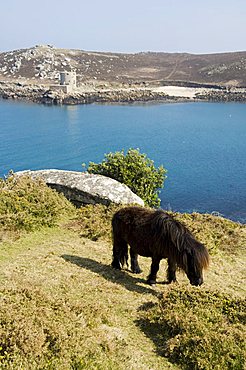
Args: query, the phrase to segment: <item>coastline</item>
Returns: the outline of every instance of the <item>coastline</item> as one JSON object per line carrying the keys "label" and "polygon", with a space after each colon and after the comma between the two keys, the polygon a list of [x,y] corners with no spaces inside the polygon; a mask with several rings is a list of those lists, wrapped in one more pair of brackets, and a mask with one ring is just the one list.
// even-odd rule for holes
{"label": "coastline", "polygon": [[98,88],[91,85],[76,88],[70,93],[65,93],[59,89],[59,85],[53,86],[15,82],[10,82],[0,81],[0,98],[5,99],[27,101],[41,104],[56,105],[69,105],[99,103],[123,103],[146,102],[164,102],[168,103],[175,102],[193,102],[197,101],[232,102],[246,102],[246,88],[237,88],[227,89],[224,87],[191,87],[167,85],[168,86],[151,86],[145,87],[133,86],[125,88],[114,88],[116,87]]}

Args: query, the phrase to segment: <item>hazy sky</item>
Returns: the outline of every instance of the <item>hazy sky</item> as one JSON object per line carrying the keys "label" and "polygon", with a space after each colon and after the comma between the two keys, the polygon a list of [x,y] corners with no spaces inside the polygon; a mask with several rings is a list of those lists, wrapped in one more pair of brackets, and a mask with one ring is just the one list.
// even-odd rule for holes
{"label": "hazy sky", "polygon": [[208,53],[246,50],[246,0],[121,0],[43,0],[39,1],[31,0],[0,0],[0,51],[6,51],[14,49],[26,48],[39,44],[51,44],[58,47],[100,51],[127,52],[152,51],[175,52]]}

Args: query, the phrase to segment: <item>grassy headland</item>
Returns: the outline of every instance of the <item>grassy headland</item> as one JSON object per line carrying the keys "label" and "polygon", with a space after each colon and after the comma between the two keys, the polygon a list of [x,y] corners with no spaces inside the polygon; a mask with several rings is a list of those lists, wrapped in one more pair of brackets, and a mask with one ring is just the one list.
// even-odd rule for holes
{"label": "grassy headland", "polygon": [[120,206],[86,206],[77,210],[62,196],[47,188],[45,184],[33,182],[27,178],[15,183],[13,179],[1,184],[0,201],[0,263],[1,267],[0,280],[0,369],[198,369],[243,369],[245,354],[245,246],[246,226],[218,217],[198,214],[175,214],[178,220],[186,224],[199,240],[206,244],[211,254],[211,266],[205,273],[205,284],[198,288],[190,286],[187,277],[180,272],[178,276],[178,284],[164,285],[166,262],[162,261],[156,288],[146,285],[145,280],[149,270],[150,258],[140,258],[142,273],[137,276],[126,270],[116,271],[110,267],[112,251],[110,222],[112,215]]}

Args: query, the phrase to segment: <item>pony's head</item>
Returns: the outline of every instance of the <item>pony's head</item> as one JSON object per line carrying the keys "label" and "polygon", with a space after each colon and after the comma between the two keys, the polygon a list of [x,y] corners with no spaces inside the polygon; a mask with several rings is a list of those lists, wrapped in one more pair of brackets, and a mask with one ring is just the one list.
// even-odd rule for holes
{"label": "pony's head", "polygon": [[191,285],[198,286],[202,284],[203,282],[203,269],[204,269],[208,268],[209,262],[209,255],[207,250],[205,246],[199,242],[194,239],[193,239],[192,243],[189,248],[186,249],[183,256],[183,260],[186,274],[191,284]]}

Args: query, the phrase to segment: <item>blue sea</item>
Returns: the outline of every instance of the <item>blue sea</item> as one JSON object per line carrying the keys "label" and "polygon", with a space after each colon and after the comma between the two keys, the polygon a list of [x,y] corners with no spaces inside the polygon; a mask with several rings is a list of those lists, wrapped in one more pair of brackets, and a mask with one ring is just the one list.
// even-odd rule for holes
{"label": "blue sea", "polygon": [[150,158],[154,160],[156,166],[163,165],[168,171],[165,185],[160,194],[162,208],[183,212],[214,212],[234,220],[245,223],[246,215],[246,104],[236,103],[198,103],[105,105],[48,106],[0,100],[0,176],[6,175],[10,169],[16,171],[27,169],[46,169],[51,168],[82,171],[82,163],[97,162],[102,161],[105,153],[131,148],[138,148]]}

